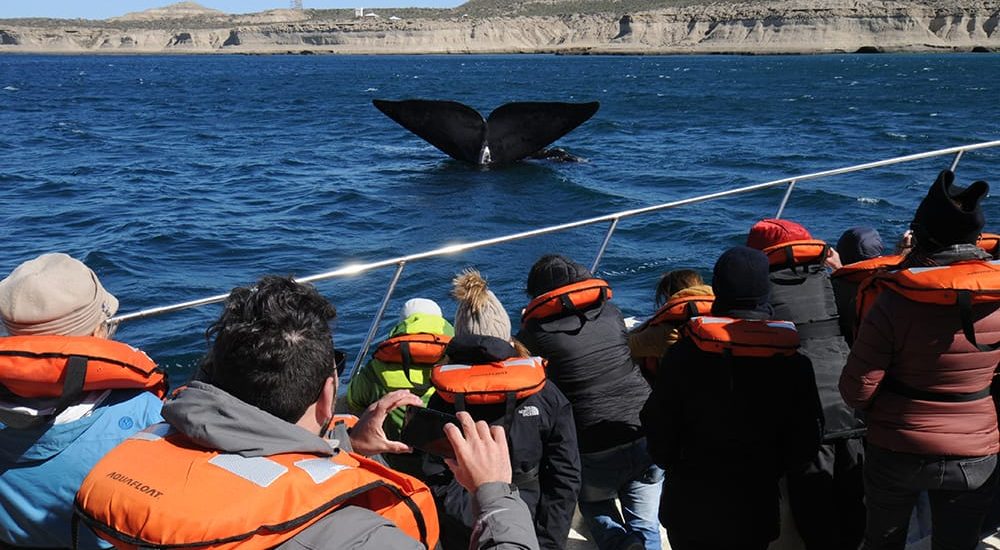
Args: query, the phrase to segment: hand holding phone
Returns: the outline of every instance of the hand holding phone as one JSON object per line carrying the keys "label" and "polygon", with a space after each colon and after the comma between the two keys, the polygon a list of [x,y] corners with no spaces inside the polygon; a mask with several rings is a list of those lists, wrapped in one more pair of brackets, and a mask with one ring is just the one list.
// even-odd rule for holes
{"label": "hand holding phone", "polygon": [[448,458],[455,458],[455,453],[444,432],[444,426],[449,423],[459,425],[458,419],[454,415],[423,407],[411,405],[407,409],[400,438],[403,443],[433,455]]}

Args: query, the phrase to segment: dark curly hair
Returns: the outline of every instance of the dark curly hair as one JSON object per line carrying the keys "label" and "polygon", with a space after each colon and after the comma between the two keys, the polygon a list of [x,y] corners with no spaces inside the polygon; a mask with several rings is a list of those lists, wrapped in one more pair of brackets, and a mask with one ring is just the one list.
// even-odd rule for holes
{"label": "dark curly hair", "polygon": [[333,375],[335,367],[334,348],[330,323],[336,316],[336,309],[311,285],[297,283],[291,277],[265,276],[253,287],[240,287],[233,290],[225,303],[221,317],[206,331],[206,338],[212,343],[201,367],[207,381],[241,400],[294,424],[318,398],[327,377]]}

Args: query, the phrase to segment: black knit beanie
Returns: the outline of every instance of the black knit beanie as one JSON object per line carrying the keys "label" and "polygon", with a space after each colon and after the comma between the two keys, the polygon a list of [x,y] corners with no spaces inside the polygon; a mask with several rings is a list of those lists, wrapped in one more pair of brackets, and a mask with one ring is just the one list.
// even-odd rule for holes
{"label": "black knit beanie", "polygon": [[954,173],[949,170],[943,170],[939,175],[918,207],[910,226],[916,239],[916,245],[919,249],[930,252],[955,244],[975,244],[985,223],[985,219],[980,204],[981,199],[988,193],[989,187],[985,181],[976,181],[966,188],[954,185]]}
{"label": "black knit beanie", "polygon": [[585,267],[561,255],[545,255],[535,262],[530,271],[527,281],[527,292],[533,298],[560,287],[592,278],[591,272]]}
{"label": "black knit beanie", "polygon": [[712,288],[716,297],[711,311],[716,315],[735,309],[754,309],[768,303],[770,295],[769,264],[767,257],[761,251],[743,246],[738,246],[726,250],[717,261],[713,270]]}

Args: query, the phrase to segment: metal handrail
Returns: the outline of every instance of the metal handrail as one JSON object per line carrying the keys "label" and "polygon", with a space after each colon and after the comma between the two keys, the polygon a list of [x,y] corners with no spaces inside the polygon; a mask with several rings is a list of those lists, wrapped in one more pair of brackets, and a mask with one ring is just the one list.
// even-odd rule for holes
{"label": "metal handrail", "polygon": [[[794,186],[801,182],[946,155],[957,154],[951,165],[951,170],[955,170],[964,152],[1000,146],[1000,140],[995,140],[914,154],[801,175],[794,176],[635,209],[626,210],[595,217],[463,244],[454,244],[423,252],[362,264],[350,264],[338,269],[295,279],[299,282],[311,282],[353,275],[396,264],[397,270],[384,297],[363,348],[364,352],[359,354],[352,370],[359,366],[377,331],[379,323],[405,264],[413,261],[448,255],[553,233],[604,222],[612,222],[593,263],[592,270],[596,270],[618,224],[621,219],[644,214],[756,191],[782,185],[789,185],[777,214],[779,218]],[[146,309],[113,317],[107,322],[114,327],[123,322],[145,318],[224,301],[228,297],[228,293],[170,305]]]}

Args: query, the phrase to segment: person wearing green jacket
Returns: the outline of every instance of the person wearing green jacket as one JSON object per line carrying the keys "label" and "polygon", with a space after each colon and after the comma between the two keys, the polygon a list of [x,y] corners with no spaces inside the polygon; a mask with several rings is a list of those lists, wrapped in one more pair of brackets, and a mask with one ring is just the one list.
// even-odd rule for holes
{"label": "person wearing green jacket", "polygon": [[[440,307],[432,299],[414,298],[406,302],[402,310],[401,319],[392,329],[387,338],[376,346],[372,359],[356,373],[349,383],[346,396],[347,407],[352,414],[359,415],[369,406],[390,392],[401,389],[407,389],[422,399],[425,405],[434,391],[430,378],[431,369],[441,357],[454,332],[453,326],[443,317]],[[390,466],[405,473],[420,473],[422,457],[417,450],[413,454],[396,454],[383,456]],[[399,408],[390,412],[383,426],[386,436],[391,440],[398,440],[405,416],[405,408]]]}

